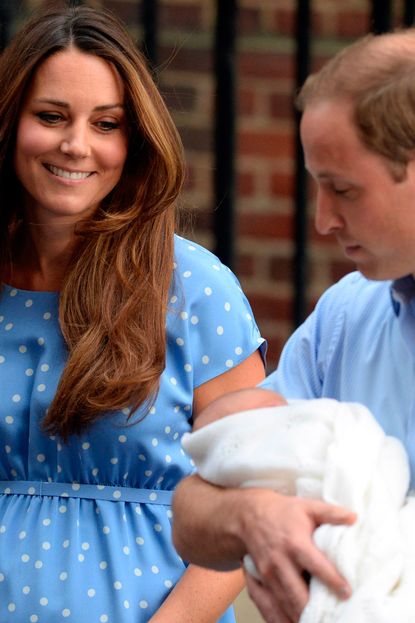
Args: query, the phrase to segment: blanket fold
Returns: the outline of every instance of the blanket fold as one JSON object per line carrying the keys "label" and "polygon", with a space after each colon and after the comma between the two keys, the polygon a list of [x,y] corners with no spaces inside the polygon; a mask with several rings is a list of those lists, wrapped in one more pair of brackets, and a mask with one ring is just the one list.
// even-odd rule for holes
{"label": "blanket fold", "polygon": [[407,495],[409,484],[409,466],[405,450],[399,441],[385,434],[368,409],[358,403],[342,403],[329,399],[292,401],[286,406],[265,408],[237,413],[219,420],[193,433],[184,435],[182,442],[184,450],[191,455],[202,478],[214,484],[229,487],[267,487],[288,495],[317,499],[345,507],[357,513],[359,520],[352,526],[321,525],[314,533],[315,543],[334,563],[351,585],[354,594],[348,601],[341,601],[315,578],[311,579],[309,600],[299,623],[415,623],[415,499]]}

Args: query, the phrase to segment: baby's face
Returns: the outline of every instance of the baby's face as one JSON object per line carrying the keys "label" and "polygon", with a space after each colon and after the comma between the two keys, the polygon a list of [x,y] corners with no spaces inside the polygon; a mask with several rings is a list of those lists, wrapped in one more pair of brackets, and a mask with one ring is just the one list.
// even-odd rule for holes
{"label": "baby's face", "polygon": [[260,388],[250,388],[232,392],[224,395],[211,402],[195,419],[193,430],[196,430],[214,421],[241,411],[248,411],[246,410],[275,406],[282,406],[287,404],[285,398],[276,392]]}

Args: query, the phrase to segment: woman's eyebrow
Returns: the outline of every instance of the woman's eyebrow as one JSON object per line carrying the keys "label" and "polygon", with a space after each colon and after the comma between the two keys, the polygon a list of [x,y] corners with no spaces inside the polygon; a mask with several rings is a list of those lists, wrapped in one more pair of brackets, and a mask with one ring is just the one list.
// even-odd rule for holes
{"label": "woman's eyebrow", "polygon": [[[36,103],[50,104],[64,108],[69,109],[70,107],[69,103],[59,100],[45,98],[45,99],[40,98],[32,100]],[[121,103],[115,103],[113,104],[109,104],[97,106],[92,110],[97,111],[102,111],[111,109],[118,108],[124,109],[124,105]]]}

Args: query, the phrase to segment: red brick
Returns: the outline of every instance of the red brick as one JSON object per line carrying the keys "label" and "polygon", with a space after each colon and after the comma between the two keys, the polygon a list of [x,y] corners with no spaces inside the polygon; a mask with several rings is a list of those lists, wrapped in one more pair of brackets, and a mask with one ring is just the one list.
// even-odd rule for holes
{"label": "red brick", "polygon": [[236,273],[241,277],[250,277],[254,275],[254,271],[255,265],[253,255],[241,254],[237,257],[236,264]]}
{"label": "red brick", "polygon": [[330,266],[330,276],[332,283],[336,282],[340,279],[345,275],[349,273],[355,269],[354,263],[346,260],[337,260],[332,262]]}
{"label": "red brick", "polygon": [[337,34],[341,37],[359,37],[365,35],[370,29],[370,20],[368,14],[357,11],[340,11],[337,16]]}
{"label": "red brick", "polygon": [[294,57],[290,55],[261,52],[241,52],[239,59],[240,74],[244,77],[248,76],[258,78],[267,78],[272,80],[282,78],[294,78]]}
{"label": "red brick", "polygon": [[270,95],[270,110],[272,118],[280,118],[285,117],[292,118],[294,115],[294,102],[292,94],[286,94],[277,92]]}
{"label": "red brick", "polygon": [[273,197],[274,196],[293,197],[294,191],[294,173],[282,173],[278,172],[273,174],[271,178],[271,192]]}
{"label": "red brick", "polygon": [[257,34],[260,29],[260,18],[261,16],[260,9],[254,8],[245,8],[241,7],[238,17],[237,26],[238,34],[239,36]]}
{"label": "red brick", "polygon": [[212,50],[182,48],[172,52],[171,46],[165,46],[161,45],[159,51],[160,65],[168,67],[169,71],[175,70],[197,72],[213,72],[213,59]]}
{"label": "red brick", "polygon": [[289,215],[262,213],[253,213],[249,214],[241,214],[238,219],[237,226],[238,235],[261,238],[284,239],[291,239],[293,235],[293,218]]}
{"label": "red brick", "polygon": [[248,197],[254,195],[255,191],[255,177],[252,173],[248,172],[240,172],[237,177],[237,186],[238,194],[243,197]]}
{"label": "red brick", "polygon": [[286,320],[291,321],[293,312],[292,303],[289,299],[283,299],[278,296],[278,285],[275,283],[275,293],[265,294],[249,292],[248,295],[250,302],[256,318],[260,321],[265,319]]}
{"label": "red brick", "polygon": [[199,31],[203,30],[202,15],[202,9],[201,5],[191,5],[185,3],[181,4],[175,4],[174,6],[160,5],[160,15],[159,19],[161,28],[172,28],[184,30]]}
{"label": "red brick", "polygon": [[281,281],[288,282],[293,279],[293,260],[288,258],[276,257],[272,257],[270,263],[270,277],[272,281],[281,282]]}
{"label": "red brick", "polygon": [[239,150],[242,155],[250,155],[261,156],[267,158],[294,158],[294,138],[291,132],[281,130],[245,131],[240,132],[239,139]]}
{"label": "red brick", "polygon": [[160,90],[166,104],[170,111],[189,111],[194,109],[197,97],[196,89],[192,87],[182,86],[178,85],[173,86],[167,86],[163,85]]}
{"label": "red brick", "polygon": [[254,114],[255,110],[256,94],[254,90],[241,88],[238,93],[237,105],[238,109],[238,114],[241,116],[251,116]]}

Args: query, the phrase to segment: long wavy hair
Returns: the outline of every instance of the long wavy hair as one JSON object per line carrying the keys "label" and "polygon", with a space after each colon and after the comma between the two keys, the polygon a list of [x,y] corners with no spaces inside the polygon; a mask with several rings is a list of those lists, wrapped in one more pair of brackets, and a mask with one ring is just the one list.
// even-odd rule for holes
{"label": "long wavy hair", "polygon": [[79,434],[104,413],[130,407],[131,412],[150,403],[157,393],[160,376],[165,366],[167,302],[172,278],[175,204],[183,182],[183,148],[176,129],[141,55],[123,26],[115,16],[106,11],[80,6],[75,8],[57,7],[36,14],[13,40],[0,59],[0,284],[12,255],[13,233],[24,220],[22,190],[13,169],[16,129],[24,96],[37,69],[48,57],[72,46],[85,53],[95,55],[113,64],[124,83],[129,138],[127,159],[120,181],[89,221],[81,223],[77,232],[78,241],[60,292],[59,320],[68,351],[68,359],[54,398],[43,424],[45,431],[67,438],[72,434]]}

